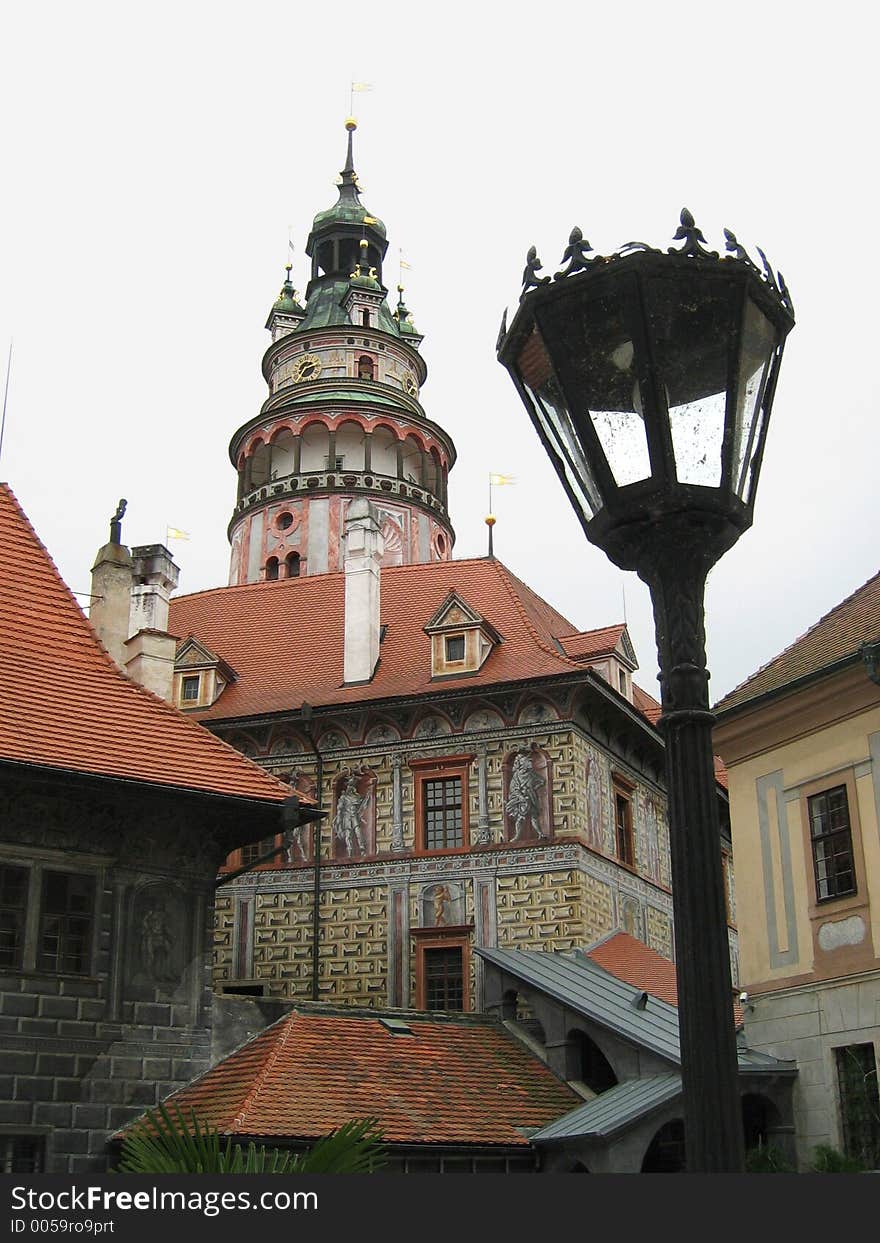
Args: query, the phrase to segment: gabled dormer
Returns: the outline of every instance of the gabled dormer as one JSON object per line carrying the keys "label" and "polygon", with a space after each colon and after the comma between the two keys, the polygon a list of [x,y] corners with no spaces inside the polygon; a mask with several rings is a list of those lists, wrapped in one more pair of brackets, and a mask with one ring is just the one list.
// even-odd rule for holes
{"label": "gabled dormer", "polygon": [[431,639],[431,675],[433,680],[473,674],[480,670],[494,647],[503,640],[492,625],[471,607],[455,592],[451,591],[424,629]]}
{"label": "gabled dormer", "polygon": [[194,637],[190,635],[178,645],[174,668],[173,703],[181,709],[192,709],[209,707],[219,698],[226,686],[238,678],[234,669]]}
{"label": "gabled dormer", "polygon": [[566,656],[591,668],[602,677],[619,693],[631,703],[633,698],[632,685],[632,674],[639,666],[626,624],[622,624],[560,637],[557,641]]}

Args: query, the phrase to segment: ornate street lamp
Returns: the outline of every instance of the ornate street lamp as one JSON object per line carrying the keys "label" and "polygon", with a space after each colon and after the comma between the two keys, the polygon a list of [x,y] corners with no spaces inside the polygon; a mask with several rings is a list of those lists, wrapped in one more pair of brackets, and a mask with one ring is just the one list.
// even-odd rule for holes
{"label": "ornate street lamp", "polygon": [[781,274],[774,274],[760,249],[761,270],[726,229],[726,256],[710,251],[686,208],[668,252],[632,242],[610,257],[597,256],[578,228],[573,229],[558,273],[544,276],[534,248],[529,251],[519,309],[508,331],[504,320],[496,346],[588,537],[622,568],[636,571],[650,588],[655,614],[666,752],[687,1160],[690,1172],[741,1170],[743,1147],[727,931],[723,891],[704,637],[704,589],[708,570],[750,525],[772,403],[786,335],[795,323],[791,299]]}

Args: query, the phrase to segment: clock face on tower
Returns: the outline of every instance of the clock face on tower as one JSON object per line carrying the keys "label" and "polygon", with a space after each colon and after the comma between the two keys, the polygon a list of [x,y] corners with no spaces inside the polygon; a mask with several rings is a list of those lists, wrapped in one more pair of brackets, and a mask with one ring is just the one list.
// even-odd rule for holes
{"label": "clock face on tower", "polygon": [[418,387],[414,378],[411,374],[407,373],[403,380],[403,388],[405,392],[412,396],[416,396],[418,392]]}
{"label": "clock face on tower", "polygon": [[318,355],[309,353],[302,356],[293,366],[291,374],[292,381],[297,382],[317,379],[320,375],[322,368],[321,360]]}

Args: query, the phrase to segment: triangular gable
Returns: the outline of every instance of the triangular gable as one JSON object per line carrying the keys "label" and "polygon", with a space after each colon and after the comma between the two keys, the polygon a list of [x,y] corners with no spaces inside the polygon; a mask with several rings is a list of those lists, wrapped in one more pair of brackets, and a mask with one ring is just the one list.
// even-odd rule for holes
{"label": "triangular gable", "polygon": [[634,647],[630,638],[627,626],[625,624],[620,637],[614,651],[621,657],[624,662],[629,664],[634,669],[639,667]]}
{"label": "triangular gable", "polygon": [[226,681],[233,681],[237,676],[235,670],[191,634],[179,644],[175,660],[175,670],[188,669],[199,669],[215,667],[224,675]]}
{"label": "triangular gable", "polygon": [[471,608],[455,591],[451,591],[434,615],[424,627],[425,632],[429,634],[446,628],[479,625],[485,625],[484,620],[481,615]]}

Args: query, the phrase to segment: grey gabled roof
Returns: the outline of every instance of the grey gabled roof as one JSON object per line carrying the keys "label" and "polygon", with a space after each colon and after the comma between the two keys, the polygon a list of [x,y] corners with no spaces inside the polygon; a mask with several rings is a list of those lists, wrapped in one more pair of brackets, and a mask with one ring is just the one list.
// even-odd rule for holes
{"label": "grey gabled roof", "polygon": [[[637,1045],[650,1050],[676,1065],[680,1065],[678,1011],[676,1007],[621,980],[595,963],[582,951],[552,952],[476,948],[476,952],[485,960],[583,1016]],[[740,1046],[737,1052],[740,1071],[763,1073],[795,1073],[796,1064]],[[648,998],[642,1009],[636,1005],[637,1000]]]}
{"label": "grey gabled roof", "polygon": [[675,1007],[649,994],[645,1008],[636,1008],[636,1002],[644,995],[642,990],[615,977],[577,951],[570,953],[476,948],[476,952],[487,962],[498,967],[571,1009],[633,1043],[646,1048],[675,1064],[680,1064],[678,1012]]}
{"label": "grey gabled roof", "polygon": [[636,1122],[681,1094],[682,1088],[681,1078],[677,1073],[627,1081],[612,1088],[561,1117],[530,1136],[530,1142],[537,1143],[577,1138],[589,1138],[604,1139]]}

